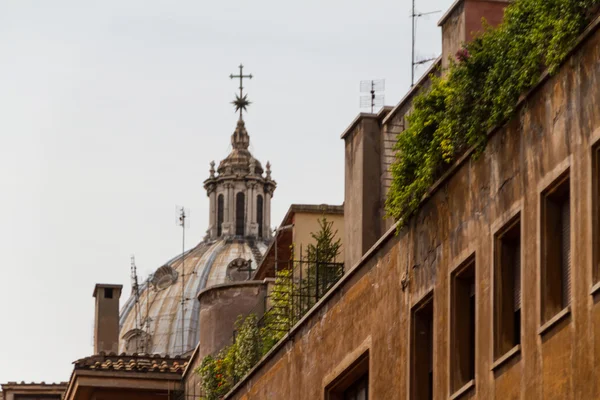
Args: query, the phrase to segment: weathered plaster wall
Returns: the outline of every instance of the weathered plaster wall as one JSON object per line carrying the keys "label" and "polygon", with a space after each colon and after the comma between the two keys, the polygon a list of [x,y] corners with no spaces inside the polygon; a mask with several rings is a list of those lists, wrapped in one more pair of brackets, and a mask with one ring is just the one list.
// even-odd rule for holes
{"label": "weathered plaster wall", "polygon": [[255,312],[259,318],[264,312],[264,299],[266,292],[266,284],[262,281],[248,281],[244,282],[214,286],[199,293],[200,310],[199,315],[200,339],[198,352],[200,360],[207,355],[213,354],[232,342],[234,326],[238,316]]}
{"label": "weathered plaster wall", "polygon": [[[600,299],[589,294],[592,286],[591,147],[600,137],[600,34],[597,29],[554,77],[549,79],[521,105],[519,116],[493,135],[485,152],[477,161],[466,160],[434,193],[406,228],[397,235],[389,234],[362,264],[353,270],[307,319],[292,331],[293,338],[272,353],[228,398],[235,399],[324,399],[324,386],[357,349],[369,347],[370,399],[408,399],[410,310],[425,294],[434,291],[434,399],[449,399],[449,278],[451,271],[473,253],[476,260],[476,368],[474,389],[459,398],[496,399],[600,399]],[[540,191],[568,165],[571,174],[572,286],[571,314],[547,333],[540,335],[540,294],[539,261]],[[521,351],[513,360],[492,373],[492,237],[495,229],[515,210],[520,210],[522,229],[522,318]],[[347,177],[346,190],[367,190]],[[406,270],[410,279],[408,290],[402,291],[401,278]],[[362,238],[351,236],[346,248],[358,247]],[[347,233],[353,229],[346,220]],[[358,162],[351,158],[347,151],[347,161]],[[351,171],[351,178],[359,171]]]}

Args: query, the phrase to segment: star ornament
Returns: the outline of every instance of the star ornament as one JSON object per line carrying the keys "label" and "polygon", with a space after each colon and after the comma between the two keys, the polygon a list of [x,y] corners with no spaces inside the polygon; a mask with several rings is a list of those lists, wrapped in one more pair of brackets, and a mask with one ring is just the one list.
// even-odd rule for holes
{"label": "star ornament", "polygon": [[247,95],[245,95],[241,96],[236,94],[236,98],[235,100],[231,102],[235,107],[236,112],[240,110],[240,115],[242,111],[247,111],[247,107],[252,103],[248,100]]}

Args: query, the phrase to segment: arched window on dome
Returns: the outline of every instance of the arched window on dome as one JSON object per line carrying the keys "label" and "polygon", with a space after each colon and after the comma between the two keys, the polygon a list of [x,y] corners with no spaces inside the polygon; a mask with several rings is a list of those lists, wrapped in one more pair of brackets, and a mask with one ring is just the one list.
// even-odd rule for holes
{"label": "arched window on dome", "polygon": [[256,212],[258,227],[258,237],[261,238],[263,237],[263,196],[258,194],[256,204],[257,204],[257,208]]}
{"label": "arched window on dome", "polygon": [[149,353],[152,345],[151,335],[140,329],[132,329],[125,334],[122,338],[125,343],[125,352],[129,354],[138,353]]}
{"label": "arched window on dome", "polygon": [[236,196],[236,236],[243,236],[245,228],[245,194],[242,192],[238,192]]}
{"label": "arched window on dome", "polygon": [[217,203],[217,235],[219,238],[222,234],[222,226],[224,218],[224,198],[223,194],[219,194],[218,196]]}

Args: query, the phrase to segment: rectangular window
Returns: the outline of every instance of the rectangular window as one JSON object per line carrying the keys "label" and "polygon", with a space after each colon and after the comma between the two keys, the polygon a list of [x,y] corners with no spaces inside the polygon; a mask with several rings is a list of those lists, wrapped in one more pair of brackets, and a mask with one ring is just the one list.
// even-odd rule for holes
{"label": "rectangular window", "polygon": [[570,304],[571,278],[570,279],[571,255],[570,230],[570,201],[569,176],[567,171],[541,194],[541,243],[542,247],[541,252],[541,319],[542,325]]}
{"label": "rectangular window", "polygon": [[331,383],[325,389],[325,400],[368,400],[369,384],[369,356],[368,351],[363,354],[354,362]]}
{"label": "rectangular window", "polygon": [[433,355],[433,294],[430,294],[413,309],[412,316],[411,349],[411,400],[429,400],[433,399],[433,376],[434,372]]}
{"label": "rectangular window", "polygon": [[475,285],[475,257],[473,256],[454,271],[451,278],[451,388],[453,393],[460,389],[475,378],[475,343],[476,333],[475,318],[476,312]]}
{"label": "rectangular window", "polygon": [[593,273],[593,283],[597,283],[600,282],[600,142],[592,148],[592,196],[593,224]]}
{"label": "rectangular window", "polygon": [[108,299],[112,299],[113,297],[113,289],[111,288],[105,288],[104,291],[104,298]]}
{"label": "rectangular window", "polygon": [[348,388],[344,391],[344,395],[343,400],[368,400],[368,375],[364,375],[360,378]]}
{"label": "rectangular window", "polygon": [[495,235],[494,242],[494,358],[497,359],[520,343],[521,319],[521,233],[520,216],[518,215]]}

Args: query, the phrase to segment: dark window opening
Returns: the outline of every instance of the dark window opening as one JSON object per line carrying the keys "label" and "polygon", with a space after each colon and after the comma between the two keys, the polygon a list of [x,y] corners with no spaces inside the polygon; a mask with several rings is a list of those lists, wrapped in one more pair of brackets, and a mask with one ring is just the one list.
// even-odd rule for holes
{"label": "dark window opening", "polygon": [[542,323],[546,322],[559,312],[570,304],[571,280],[570,274],[571,264],[570,219],[570,203],[569,176],[567,172],[542,193],[541,206],[542,259],[541,274],[541,302],[541,317]]}
{"label": "dark window opening", "polygon": [[369,384],[369,358],[368,351],[362,355],[338,377],[330,384],[325,389],[325,400],[368,400]]}
{"label": "dark window opening", "polygon": [[357,381],[344,391],[344,395],[343,400],[368,400],[368,374],[365,374]]}
{"label": "dark window opening", "polygon": [[236,236],[243,236],[245,229],[245,197],[244,193],[240,192],[236,194]]}
{"label": "dark window opening", "polygon": [[520,343],[521,311],[521,299],[522,295],[521,286],[521,233],[520,216],[516,216],[495,236],[494,260],[494,355],[496,360]]}
{"label": "dark window opening", "polygon": [[451,375],[452,393],[456,391],[475,378],[475,351],[476,329],[475,321],[476,313],[475,284],[475,259],[474,255],[453,273],[451,293],[452,298],[451,315]]}
{"label": "dark window opening", "polygon": [[256,216],[257,214],[258,232],[258,237],[263,237],[263,199],[262,195],[258,195],[257,198],[257,211]]}
{"label": "dark window opening", "polygon": [[593,243],[593,282],[596,283],[600,282],[600,143],[594,146],[592,154],[592,200],[593,236],[594,234]]}
{"label": "dark window opening", "polygon": [[222,226],[224,218],[224,197],[221,193],[218,197],[217,204],[217,236],[221,237],[222,233]]}
{"label": "dark window opening", "polygon": [[433,354],[433,296],[431,295],[424,300],[413,310],[412,319],[411,361],[411,399],[416,400],[429,400],[433,399],[433,377],[434,373]]}
{"label": "dark window opening", "polygon": [[104,298],[111,299],[113,298],[113,289],[111,288],[105,288],[104,291]]}

